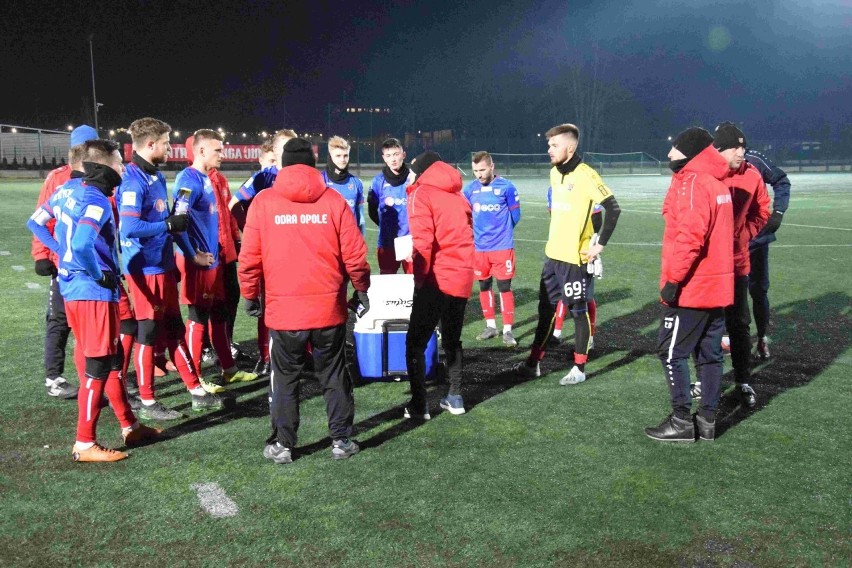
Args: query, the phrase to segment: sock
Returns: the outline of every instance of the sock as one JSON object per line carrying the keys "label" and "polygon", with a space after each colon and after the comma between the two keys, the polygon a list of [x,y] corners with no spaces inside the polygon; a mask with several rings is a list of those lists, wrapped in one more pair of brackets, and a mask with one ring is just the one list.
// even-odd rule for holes
{"label": "sock", "polygon": [[75,441],[75,449],[82,451],[89,449],[94,446],[94,442],[87,442]]}
{"label": "sock", "polygon": [[585,365],[588,359],[588,355],[575,353],[574,356],[574,363],[577,368],[584,373]]}
{"label": "sock", "polygon": [[514,312],[515,306],[514,295],[512,291],[500,292],[501,306],[501,316],[504,324],[508,324],[510,328],[514,321]]}
{"label": "sock", "polygon": [[133,346],[135,342],[135,338],[133,335],[125,334],[120,334],[120,341],[122,345],[124,357],[121,375],[122,379],[126,381],[128,374],[130,362],[132,358]]}
{"label": "sock", "polygon": [[479,295],[481,307],[485,319],[494,321],[495,315],[495,310],[493,293],[490,291],[480,291]]}
{"label": "sock", "polygon": [[[564,304],[560,301],[557,306],[555,315],[554,330],[554,337],[560,337],[562,331],[567,310]],[[558,330],[559,334],[556,333]]]}
{"label": "sock", "polygon": [[189,389],[190,394],[197,396],[203,396],[207,394],[207,392],[200,386]]}
{"label": "sock", "polygon": [[136,351],[135,365],[137,373],[137,379],[139,391],[140,399],[154,401],[154,347],[149,345],[138,344]]}
{"label": "sock", "polygon": [[[205,326],[201,323],[187,319],[186,324],[186,332],[185,343],[188,349],[190,358],[194,369],[201,370],[201,360],[203,348],[204,332]],[[174,361],[174,355],[172,352],[172,357]]]}
{"label": "sock", "polygon": [[128,427],[136,422],[136,418],[130,406],[128,401],[125,387],[119,371],[115,370],[110,372],[106,380],[104,389],[112,407],[115,415],[122,427]]}
{"label": "sock", "polygon": [[512,325],[510,324],[504,324],[503,328],[503,332],[504,334],[512,331]]}
{"label": "sock", "polygon": [[123,433],[121,434],[126,434],[139,428],[141,424],[137,421],[132,424],[126,427],[122,427],[121,432]]}
{"label": "sock", "polygon": [[231,352],[230,341],[227,334],[227,324],[225,320],[213,321],[212,316],[210,324],[212,329],[211,339],[215,350],[219,358],[222,369],[234,367],[235,363]]}
{"label": "sock", "polygon": [[486,327],[491,328],[495,328],[496,330],[496,319],[486,319]]}
{"label": "sock", "polygon": [[[186,345],[181,337],[176,338],[168,338],[167,341],[170,356],[177,368],[181,378],[188,390],[190,390],[200,386],[199,378],[192,361],[189,356]],[[201,326],[202,331],[204,326]]]}
{"label": "sock", "polygon": [[155,404],[156,402],[156,400],[152,399],[145,399],[143,398],[141,399],[144,406],[151,406]]}
{"label": "sock", "polygon": [[78,394],[78,416],[76,440],[83,443],[94,443],[96,440],[96,427],[100,412],[100,405],[104,390],[104,380],[87,377],[82,381]]}
{"label": "sock", "polygon": [[587,307],[589,316],[590,330],[590,335],[593,336],[595,335],[596,327],[596,318],[597,304],[595,299],[593,299],[587,303]]}

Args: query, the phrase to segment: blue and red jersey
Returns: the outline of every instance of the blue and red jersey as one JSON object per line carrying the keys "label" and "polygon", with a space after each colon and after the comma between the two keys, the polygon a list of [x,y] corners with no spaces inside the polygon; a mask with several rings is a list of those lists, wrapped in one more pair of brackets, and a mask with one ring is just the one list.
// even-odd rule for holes
{"label": "blue and red jersey", "polygon": [[335,182],[330,179],[327,172],[323,170],[322,175],[326,185],[339,193],[344,199],[355,217],[358,226],[362,234],[365,234],[365,230],[366,226],[364,214],[364,190],[362,181],[357,177],[350,174],[344,182]]}
{"label": "blue and red jersey", "polygon": [[262,169],[256,172],[247,180],[240,187],[233,196],[239,201],[251,201],[259,192],[272,186],[277,176],[279,170],[278,167],[273,165]]}
{"label": "blue and red jersey", "polygon": [[513,229],[521,218],[520,201],[517,190],[511,182],[497,175],[488,185],[484,185],[476,179],[464,188],[463,193],[471,205],[473,216],[474,242],[476,251],[485,252],[510,249],[514,249]]}
{"label": "blue and red jersey", "polygon": [[177,174],[174,184],[173,195],[175,211],[186,212],[189,217],[188,229],[185,233],[178,234],[175,238],[179,246],[179,253],[194,256],[197,251],[208,252],[213,255],[214,261],[210,268],[216,267],[219,262],[219,215],[215,191],[208,176],[200,171],[192,167],[188,167]]}
{"label": "blue and red jersey", "polygon": [[127,165],[125,173],[116,195],[120,214],[119,230],[122,253],[121,261],[122,269],[125,274],[142,274],[149,275],[167,273],[175,268],[173,236],[167,232],[165,220],[170,214],[166,181],[162,173],[148,164],[138,165],[144,161],[134,156],[134,161]]}
{"label": "blue and red jersey", "polygon": [[373,178],[367,201],[378,205],[379,231],[377,242],[378,247],[393,247],[395,238],[409,234],[409,228],[407,208],[407,197],[406,190],[410,183],[407,179],[400,185],[395,186],[390,184],[382,172]]}
{"label": "blue and red jersey", "polygon": [[[48,202],[39,207],[30,219],[28,226],[51,250],[55,250],[59,260],[58,281],[60,292],[65,301],[92,300],[96,301],[119,302],[118,289],[108,289],[96,284],[106,270],[118,275],[118,262],[116,250],[116,226],[111,205],[107,197],[98,188],[85,185],[80,178],[70,180],[55,190]],[[53,239],[46,227],[51,218],[56,220]]]}

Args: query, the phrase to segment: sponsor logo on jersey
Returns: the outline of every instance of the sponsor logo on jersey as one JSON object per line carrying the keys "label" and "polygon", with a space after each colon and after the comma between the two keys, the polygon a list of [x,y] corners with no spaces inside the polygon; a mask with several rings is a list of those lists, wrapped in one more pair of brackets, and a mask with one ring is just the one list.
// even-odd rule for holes
{"label": "sponsor logo on jersey", "polygon": [[716,198],[716,201],[718,205],[726,204],[727,203],[732,203],[732,198],[730,194],[726,194],[722,195],[718,195]]}
{"label": "sponsor logo on jersey", "polygon": [[384,204],[388,207],[390,207],[406,205],[407,201],[407,198],[394,198],[389,196],[384,199]]}
{"label": "sponsor logo on jersey", "polygon": [[503,206],[500,204],[484,204],[476,203],[473,208],[474,212],[499,212]]}

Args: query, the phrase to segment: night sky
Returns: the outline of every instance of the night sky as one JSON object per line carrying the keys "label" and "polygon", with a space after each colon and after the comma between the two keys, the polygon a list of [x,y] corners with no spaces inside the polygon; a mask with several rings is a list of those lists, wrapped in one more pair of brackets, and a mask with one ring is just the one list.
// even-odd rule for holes
{"label": "night sky", "polygon": [[709,127],[724,119],[740,122],[751,136],[806,137],[814,132],[837,133],[852,124],[852,2],[845,0],[809,1],[771,0],[743,2],[727,1],[464,2],[435,0],[419,2],[312,1],[286,2],[220,2],[208,7],[199,2],[19,2],[6,7],[1,25],[3,90],[0,122],[54,128],[91,119],[91,83],[88,36],[93,33],[100,126],[107,128],[126,127],[133,119],[148,115],[164,119],[177,128],[220,127],[237,131],[289,127],[320,132],[327,124],[327,104],[392,107],[400,119],[399,128],[450,129],[485,136],[518,136],[541,132],[556,122],[578,121],[567,86],[579,73],[586,85],[598,84],[610,99],[607,115],[615,124],[653,136],[672,134],[693,123]]}

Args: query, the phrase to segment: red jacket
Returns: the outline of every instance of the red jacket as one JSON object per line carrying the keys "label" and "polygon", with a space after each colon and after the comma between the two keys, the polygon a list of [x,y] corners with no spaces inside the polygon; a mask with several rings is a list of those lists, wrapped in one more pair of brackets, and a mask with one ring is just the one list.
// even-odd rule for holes
{"label": "red jacket", "polygon": [[[49,172],[42,186],[37,202],[36,209],[49,200],[57,188],[70,180],[72,170],[70,165],[64,165]],[[32,241],[31,254],[34,260],[50,259],[58,269],[58,257],[38,239],[34,236]],[[48,222],[47,227],[51,234],[54,234],[55,220],[52,219]]]}
{"label": "red jacket", "polygon": [[264,315],[267,326],[275,330],[300,330],[315,329],[344,324],[347,318],[347,280],[351,279],[356,290],[368,291],[370,270],[366,257],[367,251],[366,243],[346,202],[336,191],[328,189],[319,171],[306,165],[294,165],[281,169],[272,187],[258,194],[250,206],[244,231],[238,271],[242,296],[249,299],[258,299],[262,283],[264,287]]}
{"label": "red jacket", "polygon": [[[235,262],[238,257],[236,243],[240,242],[241,236],[238,226],[228,207],[231,198],[231,194],[227,178],[219,171],[214,168],[207,173],[212,185],[216,191],[215,195],[219,217],[218,230],[220,250],[220,254],[225,264]],[[189,136],[186,141],[187,160],[191,166],[194,160],[193,145],[195,136]]]}
{"label": "red jacket", "polygon": [[687,163],[682,170],[674,175],[663,205],[664,226],[660,288],[667,282],[679,284],[678,306],[692,308],[718,308],[733,304],[733,241],[734,225],[731,193],[722,181],[729,169],[727,162],[711,145]]}
{"label": "red jacket", "polygon": [[755,167],[744,160],[742,164],[737,170],[729,170],[727,175],[723,181],[731,192],[733,200],[734,224],[734,270],[736,276],[744,276],[750,274],[750,264],[749,243],[764,227],[770,216],[770,199],[761,174]]}
{"label": "red jacket", "polygon": [[413,270],[416,287],[429,286],[437,288],[447,295],[463,298],[469,298],[474,278],[474,248],[471,206],[461,193],[462,181],[458,170],[443,162],[435,162],[407,188],[409,228],[413,241]]}

